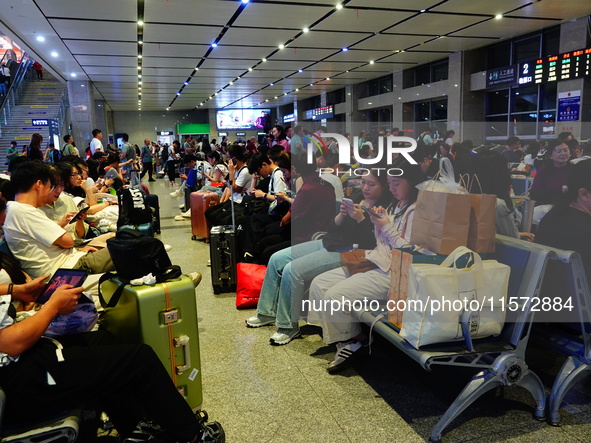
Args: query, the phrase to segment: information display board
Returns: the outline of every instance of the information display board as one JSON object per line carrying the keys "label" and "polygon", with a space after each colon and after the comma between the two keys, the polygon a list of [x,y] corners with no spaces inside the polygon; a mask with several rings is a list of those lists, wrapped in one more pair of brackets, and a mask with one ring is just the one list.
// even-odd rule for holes
{"label": "information display board", "polygon": [[319,120],[334,117],[333,105],[329,105],[322,107],[305,111],[305,120]]}
{"label": "information display board", "polygon": [[533,83],[540,84],[556,81],[567,80],[584,77],[591,76],[591,48],[584,49],[546,57],[535,60],[520,63],[518,83],[522,85]]}

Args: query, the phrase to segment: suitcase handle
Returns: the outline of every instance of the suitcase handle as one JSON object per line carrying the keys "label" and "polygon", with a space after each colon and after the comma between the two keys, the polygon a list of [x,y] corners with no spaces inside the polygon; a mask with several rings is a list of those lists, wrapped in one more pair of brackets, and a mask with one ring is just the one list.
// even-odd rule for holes
{"label": "suitcase handle", "polygon": [[185,365],[178,365],[175,367],[177,376],[178,375],[191,368],[190,348],[189,346],[190,338],[186,335],[182,335],[174,338],[174,347],[183,347],[184,359]]}

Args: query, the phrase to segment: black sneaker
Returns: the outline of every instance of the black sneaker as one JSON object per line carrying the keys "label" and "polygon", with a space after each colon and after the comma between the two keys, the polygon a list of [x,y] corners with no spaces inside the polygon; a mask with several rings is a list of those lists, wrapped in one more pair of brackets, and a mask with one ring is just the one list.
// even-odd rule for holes
{"label": "black sneaker", "polygon": [[207,443],[225,443],[225,433],[221,424],[217,422],[210,422],[203,425],[203,433],[201,438],[197,441]]}
{"label": "black sneaker", "polygon": [[163,443],[171,443],[172,441],[164,430],[158,425],[156,423],[149,420],[142,420],[136,427],[130,435],[120,440],[124,443],[137,443],[142,442]]}

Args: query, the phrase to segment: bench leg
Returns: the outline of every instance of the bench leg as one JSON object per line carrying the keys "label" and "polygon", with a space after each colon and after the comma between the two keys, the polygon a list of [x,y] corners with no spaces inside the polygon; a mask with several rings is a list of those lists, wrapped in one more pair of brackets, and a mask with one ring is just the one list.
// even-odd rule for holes
{"label": "bench leg", "polygon": [[551,425],[558,426],[560,421],[560,417],[559,408],[566,394],[573,385],[589,374],[591,367],[574,356],[569,356],[563,365],[557,376],[549,397],[549,411],[548,420]]}
{"label": "bench leg", "polygon": [[516,382],[516,385],[527,389],[532,395],[536,403],[536,408],[534,412],[534,417],[539,420],[544,420],[545,416],[546,396],[543,384],[537,375],[533,372],[527,369],[522,378]]}
{"label": "bench leg", "polygon": [[431,432],[429,442],[440,442],[442,437],[443,430],[471,404],[485,393],[500,386],[504,385],[502,374],[495,374],[488,370],[484,370],[476,374],[470,381],[450,406]]}

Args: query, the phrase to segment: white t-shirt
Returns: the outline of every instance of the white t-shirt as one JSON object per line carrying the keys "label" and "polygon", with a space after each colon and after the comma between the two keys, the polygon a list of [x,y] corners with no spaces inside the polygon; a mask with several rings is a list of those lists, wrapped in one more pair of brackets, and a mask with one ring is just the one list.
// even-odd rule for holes
{"label": "white t-shirt", "polygon": [[103,146],[101,142],[101,141],[96,138],[94,138],[91,140],[90,147],[91,155],[92,155],[96,152],[104,152]]}
{"label": "white t-shirt", "polygon": [[72,268],[87,252],[80,252],[73,248],[65,249],[53,243],[63,235],[66,231],[49,218],[39,209],[28,204],[12,201],[7,204],[7,213],[4,228],[5,238],[10,250],[26,272],[33,278],[39,277],[45,274],[51,274],[60,267]]}
{"label": "white t-shirt", "polygon": [[[288,189],[287,183],[285,182],[283,172],[279,168],[275,168],[271,174],[271,178],[268,189],[270,193],[274,194],[287,191]],[[277,199],[270,204],[269,208],[269,212],[272,212],[277,205]]]}
{"label": "white t-shirt", "polygon": [[[73,198],[68,194],[62,192],[59,197],[53,205],[46,205],[39,208],[50,220],[56,222],[69,212],[77,212],[79,209]],[[65,225],[65,230],[75,239],[76,244],[80,244],[83,239],[78,236],[76,230],[76,223],[75,223]],[[88,230],[88,226],[85,222],[85,234]]]}
{"label": "white t-shirt", "polygon": [[340,202],[344,196],[343,185],[340,178],[335,175],[329,173],[325,173],[320,175],[321,178],[332,185],[334,187],[336,200]]}
{"label": "white t-shirt", "polygon": [[[248,169],[245,164],[242,168],[235,170],[234,175],[235,185],[242,187],[249,191],[252,181],[252,175],[248,171]],[[242,193],[232,193],[232,199],[235,203],[240,204],[244,198]]]}
{"label": "white t-shirt", "polygon": [[[0,298],[0,330],[13,324],[14,320],[8,315],[8,311],[11,300],[11,295],[2,295]],[[12,357],[7,354],[0,353],[0,367],[5,366],[10,363],[18,360],[20,356]]]}

